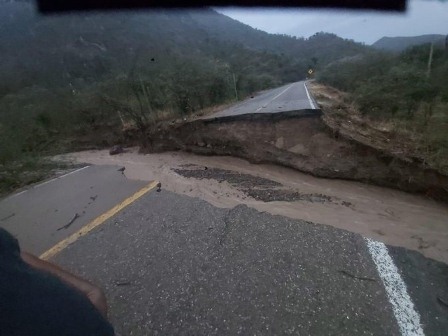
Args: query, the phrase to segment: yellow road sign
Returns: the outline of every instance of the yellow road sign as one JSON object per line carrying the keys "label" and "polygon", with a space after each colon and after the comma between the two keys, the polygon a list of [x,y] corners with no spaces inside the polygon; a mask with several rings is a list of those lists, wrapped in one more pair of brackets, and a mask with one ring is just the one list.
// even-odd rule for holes
{"label": "yellow road sign", "polygon": [[309,69],[308,71],[308,75],[309,73],[310,75],[314,72],[313,69]]}

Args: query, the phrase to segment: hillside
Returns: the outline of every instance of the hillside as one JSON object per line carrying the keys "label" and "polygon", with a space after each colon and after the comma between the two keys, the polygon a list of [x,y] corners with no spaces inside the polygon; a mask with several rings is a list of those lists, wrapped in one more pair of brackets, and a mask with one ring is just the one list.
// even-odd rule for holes
{"label": "hillside", "polygon": [[210,10],[192,12],[191,16],[200,26],[206,30],[210,37],[214,38],[220,41],[232,41],[240,44],[252,50],[265,51],[288,56],[305,63],[315,58],[323,65],[346,56],[351,56],[365,52],[368,48],[361,44],[348,40],[343,39],[333,34],[320,32],[307,39],[285,35],[271,34],[253,28],[228,17]]}
{"label": "hillside", "polygon": [[365,53],[369,48],[330,34],[320,33],[308,39],[299,39],[287,36],[273,35],[257,30],[209,9],[190,11],[153,11],[62,15],[44,17],[37,15],[32,2],[0,0],[0,142],[0,170],[8,169],[9,165],[24,157],[35,157],[43,154],[96,146],[106,146],[123,141],[122,128],[132,124],[143,131],[158,120],[179,118],[206,108],[235,100],[235,89],[239,99],[260,90],[303,79],[309,67],[318,68],[338,59]]}
{"label": "hillside", "polygon": [[437,45],[443,46],[445,42],[445,35],[437,34],[430,34],[426,35],[407,37],[383,37],[371,45],[377,49],[395,52],[400,52],[405,50],[413,46],[429,43],[433,43],[433,42]]}
{"label": "hillside", "polygon": [[[170,11],[50,17],[39,17],[34,14],[33,7],[26,2],[0,2],[0,15],[1,27],[0,34],[2,59],[0,61],[0,73],[3,84],[0,95],[31,85],[36,85],[36,80],[46,86],[57,85],[67,85],[70,79],[81,79],[88,82],[96,82],[112,74],[123,73],[131,68],[136,57],[148,57],[161,61],[172,58],[181,59],[217,58],[244,74],[246,67],[261,67],[262,73],[273,76],[274,84],[303,78],[308,67],[317,63],[322,65],[345,56],[355,55],[366,50],[364,46],[337,37],[331,34],[320,33],[308,39],[299,39],[287,36],[273,35],[257,30],[209,9],[194,11]],[[288,71],[277,69],[289,66]]]}
{"label": "hillside", "polygon": [[350,62],[334,62],[320,72],[317,79],[321,83],[343,91],[335,94],[340,99],[332,99],[335,103],[333,116],[347,123],[355,139],[359,134],[364,138],[367,132],[373,134],[370,140],[383,150],[393,148],[392,152],[396,156],[405,157],[409,160],[422,163],[424,167],[434,169],[448,176],[448,56],[446,48],[437,46],[433,48],[432,61],[428,70],[429,49],[427,45],[410,47],[401,53],[385,53],[377,52]]}

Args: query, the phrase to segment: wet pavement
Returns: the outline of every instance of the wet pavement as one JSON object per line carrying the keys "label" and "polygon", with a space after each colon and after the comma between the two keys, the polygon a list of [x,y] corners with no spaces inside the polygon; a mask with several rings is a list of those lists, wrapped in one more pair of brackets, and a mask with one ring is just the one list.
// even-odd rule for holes
{"label": "wet pavement", "polygon": [[141,188],[149,182],[130,180],[119,170],[120,166],[86,166],[61,177],[39,184],[21,192],[10,196],[0,201],[0,227],[6,229],[19,240],[22,248],[37,255],[41,254],[63,239],[67,237]]}
{"label": "wet pavement", "polygon": [[[217,208],[204,201],[163,190],[146,194],[95,230],[61,252],[54,261],[73,271],[86,277],[104,288],[110,303],[110,317],[119,335],[159,335],[163,334],[186,335],[284,334],[325,335],[397,335],[401,334],[384,286],[362,236],[330,227],[259,212],[242,205],[231,209]],[[448,310],[436,299],[448,296],[446,281],[448,274],[447,266],[404,249],[393,249],[391,253],[406,282],[411,283],[410,292],[418,311],[422,311],[422,326],[428,335],[443,335],[448,325]],[[433,286],[418,287],[430,279]]]}

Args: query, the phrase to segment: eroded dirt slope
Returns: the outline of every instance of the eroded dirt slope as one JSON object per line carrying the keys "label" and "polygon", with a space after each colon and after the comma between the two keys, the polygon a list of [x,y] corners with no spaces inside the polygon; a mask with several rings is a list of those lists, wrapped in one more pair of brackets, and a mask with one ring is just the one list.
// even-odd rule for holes
{"label": "eroded dirt slope", "polygon": [[414,192],[419,192],[440,200],[448,200],[448,177],[424,166],[420,163],[395,156],[382,150],[343,136],[335,132],[322,121],[322,112],[318,110],[302,110],[282,113],[251,114],[205,120],[197,120],[182,124],[167,125],[148,135],[148,143],[140,150],[145,153],[155,153],[176,150],[181,150],[204,155],[228,155],[246,159],[253,163],[273,163],[292,168],[319,177],[349,179]]}

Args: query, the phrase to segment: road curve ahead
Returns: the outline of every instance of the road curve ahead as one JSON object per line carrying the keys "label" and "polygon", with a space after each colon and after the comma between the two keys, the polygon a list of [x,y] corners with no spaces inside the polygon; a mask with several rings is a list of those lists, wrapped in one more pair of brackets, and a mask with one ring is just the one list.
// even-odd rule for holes
{"label": "road curve ahead", "polygon": [[306,109],[315,109],[316,105],[307,89],[304,81],[301,81],[285,85],[278,88],[269,90],[251,98],[249,98],[227,109],[206,117],[211,118],[253,113],[268,113],[283,112]]}

